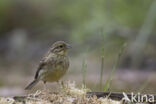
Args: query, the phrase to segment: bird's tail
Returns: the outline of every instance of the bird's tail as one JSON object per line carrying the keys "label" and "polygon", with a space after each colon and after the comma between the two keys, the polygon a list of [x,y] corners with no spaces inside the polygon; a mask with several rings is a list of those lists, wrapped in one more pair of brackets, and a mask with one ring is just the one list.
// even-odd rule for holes
{"label": "bird's tail", "polygon": [[34,87],[39,81],[40,80],[36,79],[28,85],[25,89],[26,90],[31,90],[33,86]]}

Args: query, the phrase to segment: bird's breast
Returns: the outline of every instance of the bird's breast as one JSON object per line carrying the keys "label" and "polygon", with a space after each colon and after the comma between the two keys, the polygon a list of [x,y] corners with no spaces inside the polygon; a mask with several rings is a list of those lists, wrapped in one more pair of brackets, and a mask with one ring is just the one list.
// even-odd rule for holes
{"label": "bird's breast", "polygon": [[67,70],[69,66],[69,62],[68,59],[61,59],[63,60],[54,61],[56,62],[52,64],[48,63],[50,64],[47,66],[48,71],[49,69],[48,74],[47,72],[44,78],[45,82],[46,81],[52,82],[57,81],[62,77],[63,77]]}

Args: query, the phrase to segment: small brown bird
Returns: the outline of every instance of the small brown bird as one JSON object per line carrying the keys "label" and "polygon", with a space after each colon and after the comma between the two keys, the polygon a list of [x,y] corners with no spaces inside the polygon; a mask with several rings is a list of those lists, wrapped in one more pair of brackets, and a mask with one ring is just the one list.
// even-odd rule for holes
{"label": "small brown bird", "polygon": [[48,52],[43,58],[40,63],[35,76],[34,81],[29,84],[25,89],[25,90],[29,90],[34,86],[41,80],[46,84],[46,82],[55,82],[59,81],[60,78],[64,76],[64,75],[68,69],[69,65],[69,60],[67,56],[67,49],[71,48],[71,46],[63,41],[58,41],[54,43]]}

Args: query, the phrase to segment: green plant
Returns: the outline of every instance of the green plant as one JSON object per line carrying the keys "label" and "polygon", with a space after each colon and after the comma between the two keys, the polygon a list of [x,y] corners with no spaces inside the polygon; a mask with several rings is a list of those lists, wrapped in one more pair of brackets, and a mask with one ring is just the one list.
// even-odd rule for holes
{"label": "green plant", "polygon": [[125,47],[126,49],[127,44],[125,43],[124,43],[119,52],[117,56],[117,58],[114,65],[110,75],[109,76],[108,80],[106,82],[104,87],[104,91],[108,91],[108,90],[110,87],[110,85],[112,81],[114,73],[119,63],[122,53],[123,54]]}
{"label": "green plant", "polygon": [[100,81],[99,83],[100,91],[102,90],[103,82],[102,84],[103,80],[102,82],[103,76],[104,64],[104,48],[102,48],[102,52],[101,61],[101,67],[100,78],[99,82]]}
{"label": "green plant", "polygon": [[85,58],[83,58],[82,65],[82,70],[81,68],[82,74],[82,81],[84,86],[86,86],[86,71],[87,65],[85,61]]}

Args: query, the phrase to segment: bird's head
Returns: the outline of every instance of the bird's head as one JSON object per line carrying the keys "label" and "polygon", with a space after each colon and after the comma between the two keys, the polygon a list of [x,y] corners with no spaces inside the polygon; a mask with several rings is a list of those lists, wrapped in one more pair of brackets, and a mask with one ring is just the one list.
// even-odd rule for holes
{"label": "bird's head", "polygon": [[51,52],[57,55],[62,55],[62,56],[66,55],[67,50],[71,48],[71,46],[63,41],[58,41],[54,43],[51,48]]}

